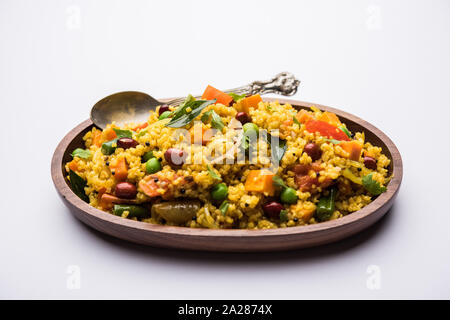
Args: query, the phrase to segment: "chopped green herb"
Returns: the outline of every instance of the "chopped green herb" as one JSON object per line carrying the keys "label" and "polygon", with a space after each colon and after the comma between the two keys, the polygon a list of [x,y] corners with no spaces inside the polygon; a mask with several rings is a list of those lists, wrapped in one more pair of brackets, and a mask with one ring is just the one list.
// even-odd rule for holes
{"label": "chopped green herb", "polygon": [[293,118],[293,122],[298,125],[301,126],[301,124],[295,116]]}
{"label": "chopped green herb", "polygon": [[241,100],[246,97],[246,94],[245,93],[241,95],[234,93],[228,93],[228,95],[230,95],[236,103],[237,102]]}
{"label": "chopped green herb", "polygon": [[132,138],[132,131],[130,130],[124,130],[113,128],[117,136],[117,139],[124,138]]}
{"label": "chopped green herb", "polygon": [[225,216],[228,210],[229,206],[229,202],[226,200],[224,201],[223,201],[219,208],[219,209],[221,212],[223,216]]}
{"label": "chopped green herb", "polygon": [[72,154],[72,157],[78,157],[84,159],[90,159],[92,156],[92,152],[91,154],[90,150],[86,150],[79,148],[78,148],[74,150]]}
{"label": "chopped green herb", "polygon": [[211,125],[212,127],[221,131],[223,129],[224,125],[222,120],[220,116],[213,110],[209,110],[202,115],[201,120],[204,123],[206,123],[210,121],[210,117],[211,119]]}
{"label": "chopped green herb", "polygon": [[208,172],[210,176],[214,179],[219,180],[221,181],[222,179],[211,167],[208,163],[207,168]]}
{"label": "chopped green herb", "polygon": [[265,130],[267,139],[266,141],[270,144],[270,149],[272,153],[272,163],[280,163],[281,159],[283,159],[284,153],[285,153],[287,148],[286,141],[279,138],[278,139],[279,142],[278,145],[272,145],[272,136],[266,131]]}
{"label": "chopped green herb", "polygon": [[287,148],[286,141],[281,139],[279,139],[279,141],[278,145],[271,145],[271,147],[272,161],[275,163],[279,163],[283,157],[285,153]]}
{"label": "chopped green herb", "polygon": [[272,145],[271,140],[272,142],[272,137],[266,130],[266,141],[271,145],[272,163],[279,163],[283,157],[287,149],[286,141],[278,138],[279,143],[277,144],[279,145]]}
{"label": "chopped green herb", "polygon": [[346,127],[342,126],[340,126],[339,129],[340,129],[350,138],[352,138],[352,136],[348,129]]}
{"label": "chopped green herb", "polygon": [[77,174],[72,170],[69,171],[69,176],[71,188],[76,195],[86,202],[89,202],[89,198],[86,194],[85,192],[85,188],[87,184],[86,181]]}
{"label": "chopped green herb", "polygon": [[367,191],[369,191],[372,195],[376,196],[386,191],[387,189],[386,187],[379,185],[381,184],[377,181],[373,180],[372,175],[373,177],[373,173],[370,173],[362,178],[362,181],[363,185]]}
{"label": "chopped green herb", "polygon": [[248,149],[250,145],[250,140],[249,136],[245,135],[244,136],[243,134],[241,143],[240,147],[245,150],[249,150]]}
{"label": "chopped green herb", "polygon": [[325,141],[330,142],[333,144],[340,144],[341,142],[341,141],[334,139],[325,139]]}
{"label": "chopped green herb", "polygon": [[280,221],[283,222],[287,222],[289,220],[288,215],[288,210],[281,210],[280,213]]}
{"label": "chopped green herb", "polygon": [[274,175],[272,178],[273,182],[273,185],[280,188],[288,188],[288,187],[284,182],[279,176]]}
{"label": "chopped green herb", "polygon": [[210,119],[211,115],[214,110],[211,110],[204,112],[201,118],[201,121],[206,124],[207,123],[211,120]]}
{"label": "chopped green herb", "polygon": [[212,114],[211,126],[216,129],[221,130],[222,130],[224,126],[223,122],[221,118],[217,113],[213,111]]}
{"label": "chopped green herb", "polygon": [[147,130],[141,130],[137,135],[137,137],[140,137],[146,134],[147,132]]}

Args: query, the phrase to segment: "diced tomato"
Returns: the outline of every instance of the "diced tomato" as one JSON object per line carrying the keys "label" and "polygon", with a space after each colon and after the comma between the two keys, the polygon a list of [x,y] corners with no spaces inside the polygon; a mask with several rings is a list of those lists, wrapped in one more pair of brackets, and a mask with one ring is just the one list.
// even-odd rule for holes
{"label": "diced tomato", "polygon": [[293,167],[293,171],[295,174],[302,175],[307,175],[309,170],[311,166],[308,164],[297,164]]}
{"label": "diced tomato", "polygon": [[308,175],[302,175],[296,174],[295,179],[296,183],[301,191],[304,192],[308,192],[312,190],[313,185],[318,186],[318,182],[317,178],[312,178]]}
{"label": "diced tomato", "polygon": [[295,175],[295,181],[299,188],[303,192],[307,192],[311,191],[313,186],[325,188],[329,186],[333,183],[333,180],[329,178],[325,178],[320,184],[318,178],[312,178],[308,175],[310,170],[312,170],[317,173],[321,171],[322,167],[320,166],[320,162],[316,161],[311,164],[296,164],[293,168]]}
{"label": "diced tomato", "polygon": [[350,141],[350,139],[343,131],[336,127],[326,122],[318,120],[309,120],[305,125],[307,131],[312,133],[319,132],[321,136],[327,137],[333,139],[346,141]]}

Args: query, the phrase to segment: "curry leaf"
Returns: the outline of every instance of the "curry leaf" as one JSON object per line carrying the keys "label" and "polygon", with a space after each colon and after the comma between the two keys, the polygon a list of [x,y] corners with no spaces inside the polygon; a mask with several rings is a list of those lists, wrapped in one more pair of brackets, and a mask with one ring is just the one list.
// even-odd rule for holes
{"label": "curry leaf", "polygon": [[244,150],[248,150],[250,144],[250,140],[249,136],[245,135],[244,136],[243,134],[242,139],[240,147]]}
{"label": "curry leaf", "polygon": [[273,182],[273,185],[277,186],[275,187],[284,188],[288,188],[288,187],[281,178],[277,176],[273,176],[272,178]]}
{"label": "curry leaf", "polygon": [[78,148],[74,150],[72,154],[72,157],[78,157],[84,159],[90,159],[92,156],[92,152],[91,154],[90,150],[86,150],[79,148]]}
{"label": "curry leaf", "polygon": [[266,141],[271,145],[272,163],[279,163],[283,157],[287,149],[286,141],[278,138],[276,140],[280,141],[279,142],[278,144],[272,144],[272,137],[267,131],[266,133]]}
{"label": "curry leaf", "polygon": [[208,110],[210,111],[206,111],[203,115],[202,114],[201,121],[206,124],[208,122],[209,122],[212,112],[214,112],[214,110]]}
{"label": "curry leaf", "polygon": [[213,170],[212,169],[209,164],[208,166],[207,164],[207,169],[210,176],[214,179],[218,180],[222,180],[220,176]]}
{"label": "curry leaf", "polygon": [[223,122],[221,118],[217,113],[213,111],[212,114],[211,126],[216,129],[220,130],[220,131],[222,130],[224,126]]}
{"label": "curry leaf", "polygon": [[277,144],[271,144],[271,147],[272,159],[274,163],[279,163],[283,157],[285,153],[287,148],[286,141],[281,139],[279,139],[279,143]]}
{"label": "curry leaf", "polygon": [[132,138],[132,131],[130,130],[124,130],[113,128],[117,136],[117,139],[124,138]]}
{"label": "curry leaf", "polygon": [[333,144],[340,144],[341,142],[341,141],[334,139],[325,139],[325,141],[330,142]]}
{"label": "curry leaf", "polygon": [[[175,128],[180,128],[185,126],[192,122],[201,112],[205,108],[210,105],[216,102],[216,99],[212,100],[197,100],[189,102],[184,105],[183,109],[176,113],[169,123],[165,126]],[[190,111],[187,109],[190,108]]]}
{"label": "curry leaf", "polygon": [[230,95],[236,103],[237,102],[241,100],[246,97],[246,94],[245,93],[241,95],[234,93],[228,93],[228,95]]}
{"label": "curry leaf", "polygon": [[72,170],[70,170],[69,173],[70,184],[72,189],[74,193],[84,201],[89,203],[89,199],[84,190],[87,184],[86,181],[77,174]]}
{"label": "curry leaf", "polygon": [[373,173],[370,173],[362,178],[362,182],[365,189],[371,193],[372,195],[376,196],[386,191],[387,190],[386,187],[382,186],[378,181],[373,180]]}
{"label": "curry leaf", "polygon": [[189,94],[185,100],[181,105],[179,105],[177,109],[173,111],[173,115],[172,120],[176,120],[177,119],[186,113],[186,108],[188,107],[187,105],[195,101],[196,101],[194,97],[193,96]]}
{"label": "curry leaf", "polygon": [[210,121],[210,117],[211,119],[211,125],[212,127],[221,131],[223,129],[224,125],[224,124],[220,116],[213,110],[209,110],[202,115],[201,120],[204,123],[206,123]]}

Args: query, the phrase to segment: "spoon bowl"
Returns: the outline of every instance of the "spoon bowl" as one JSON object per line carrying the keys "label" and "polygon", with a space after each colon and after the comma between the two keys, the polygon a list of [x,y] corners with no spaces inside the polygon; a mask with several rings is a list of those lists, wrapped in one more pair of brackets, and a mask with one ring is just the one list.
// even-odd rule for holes
{"label": "spoon bowl", "polygon": [[136,123],[145,122],[148,118],[150,110],[155,110],[157,106],[164,104],[145,93],[134,91],[126,91],[113,94],[102,99],[95,104],[91,111],[91,120],[99,127],[103,129],[109,124],[115,121],[117,125],[122,126],[126,123]]}

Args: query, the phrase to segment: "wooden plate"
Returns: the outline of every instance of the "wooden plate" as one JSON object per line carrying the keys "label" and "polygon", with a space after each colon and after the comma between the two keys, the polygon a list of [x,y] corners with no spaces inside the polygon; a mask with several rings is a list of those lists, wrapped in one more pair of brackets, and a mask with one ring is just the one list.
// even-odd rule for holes
{"label": "wooden plate", "polygon": [[130,220],[107,213],[90,206],[75,195],[70,188],[64,174],[64,164],[71,160],[71,152],[78,147],[83,147],[82,138],[86,132],[92,129],[93,125],[90,120],[85,121],[72,130],[65,136],[56,149],[52,160],[51,171],[54,184],[64,203],[76,217],[91,227],[109,235],[128,241],[153,246],[206,251],[246,252],[290,250],[291,249],[310,247],[337,241],[362,231],[376,222],[390,209],[399,190],[403,173],[400,153],[392,141],[381,131],[369,123],[355,116],[340,110],[312,103],[283,99],[273,99],[265,98],[266,101],[278,100],[281,104],[288,103],[297,108],[307,108],[313,105],[323,110],[336,113],[352,132],[365,131],[366,140],[377,146],[382,147],[384,154],[392,160],[389,170],[394,175],[387,187],[387,191],[379,196],[371,203],[362,209],[339,219],[311,225],[295,227],[264,230],[227,230],[203,229],[157,225]]}

